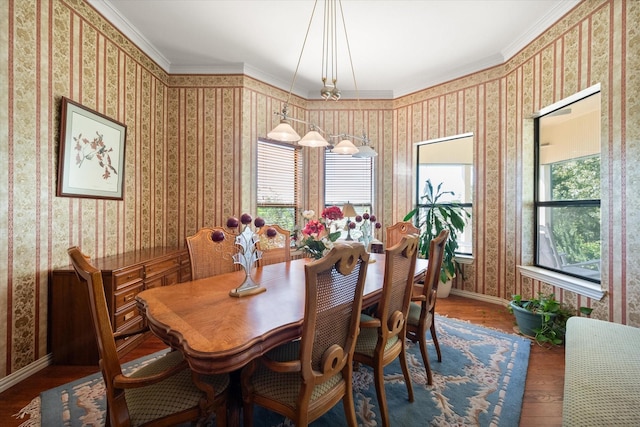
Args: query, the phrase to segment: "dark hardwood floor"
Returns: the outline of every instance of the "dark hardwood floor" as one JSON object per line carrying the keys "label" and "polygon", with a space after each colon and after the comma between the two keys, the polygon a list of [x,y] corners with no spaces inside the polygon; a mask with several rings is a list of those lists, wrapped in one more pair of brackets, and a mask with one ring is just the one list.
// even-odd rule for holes
{"label": "dark hardwood floor", "polygon": [[[549,349],[533,344],[531,348],[520,426],[561,426],[564,379],[564,347],[558,347]],[[24,420],[13,418],[17,413],[42,391],[93,373],[97,371],[97,366],[49,366],[0,394],[0,419],[3,426],[19,426]],[[448,298],[438,300],[436,313],[446,316],[470,321],[477,324],[513,333],[513,316],[502,306],[452,295]],[[159,350],[166,347],[154,337],[150,337],[141,345],[125,356],[123,361],[128,361]]]}

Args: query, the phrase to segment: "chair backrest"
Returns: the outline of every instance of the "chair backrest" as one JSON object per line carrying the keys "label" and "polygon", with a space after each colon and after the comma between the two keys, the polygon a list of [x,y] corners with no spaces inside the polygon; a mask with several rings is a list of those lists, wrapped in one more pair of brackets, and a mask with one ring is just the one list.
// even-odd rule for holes
{"label": "chair backrest", "polygon": [[[301,371],[306,383],[312,388],[317,384],[322,383],[340,372],[346,365],[351,363],[358,333],[363,293],[369,256],[363,245],[336,244],[326,256],[305,265],[305,280],[306,284],[305,313],[302,331],[300,359],[302,363]],[[351,382],[351,378],[344,379]]]}
{"label": "chair backrest", "polygon": [[413,289],[414,277],[418,248],[418,235],[412,234],[402,237],[399,243],[385,250],[385,264],[384,281],[381,299],[377,308],[375,317],[379,319],[381,323],[379,344],[383,344],[395,335],[403,339]]}
{"label": "chair backrest", "polygon": [[410,222],[400,221],[386,228],[386,247],[391,247],[399,243],[403,236],[414,234],[420,235],[420,231],[415,225]]}
{"label": "chair backrest", "polygon": [[112,380],[117,376],[122,374],[121,366],[119,361],[104,290],[101,271],[90,264],[89,259],[77,246],[68,249],[69,256],[80,282],[87,285],[89,304],[99,352],[101,369],[106,388],[107,405],[110,413],[128,413],[123,389],[114,389]]}
{"label": "chair backrest", "polygon": [[435,238],[431,240],[430,244],[428,260],[429,260],[427,269],[424,280],[423,293],[426,297],[426,301],[430,301],[430,297],[433,290],[437,289],[440,280],[440,276],[444,255],[445,246],[449,235],[449,229],[444,229]]}
{"label": "chair backrest", "polygon": [[233,256],[238,252],[238,248],[235,244],[235,234],[229,233],[225,228],[219,227],[203,227],[196,234],[186,237],[186,243],[188,248],[191,266],[191,279],[195,280],[229,272],[236,271],[239,267],[234,263]]}
{"label": "chair backrest", "polygon": [[260,265],[268,265],[287,261],[291,260],[291,253],[290,246],[291,244],[290,231],[284,229],[277,225],[273,224],[274,225],[266,225],[260,228],[257,232],[259,238],[258,247],[262,252],[262,258],[258,261]]}

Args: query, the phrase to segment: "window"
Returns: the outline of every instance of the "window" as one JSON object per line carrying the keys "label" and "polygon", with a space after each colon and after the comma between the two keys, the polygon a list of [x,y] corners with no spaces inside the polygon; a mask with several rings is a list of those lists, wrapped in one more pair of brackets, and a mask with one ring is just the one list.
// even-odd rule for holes
{"label": "window", "polygon": [[536,266],[594,282],[600,283],[601,236],[600,199],[601,195],[600,176],[600,90],[588,96],[560,103],[537,118],[534,124],[537,151],[536,160],[536,182],[535,199],[537,239],[536,244]]}
{"label": "window", "polygon": [[302,175],[302,163],[299,148],[291,145],[272,142],[258,141],[257,160],[258,164],[257,177],[257,215],[263,218],[267,224],[277,224],[286,229],[293,231],[296,224],[296,220],[299,216]]}
{"label": "window", "polygon": [[[373,158],[358,158],[347,155],[333,153],[327,150],[325,154],[325,207],[337,205],[341,207],[348,202],[353,205],[356,213],[361,214],[365,213],[376,214],[373,210]],[[343,237],[347,236],[346,226],[347,218],[335,222],[337,229],[342,230]],[[357,238],[358,232],[352,231],[352,237]]]}
{"label": "window", "polygon": [[361,214],[365,212],[372,213],[373,201],[373,162],[372,158],[356,158],[349,155],[336,154],[326,150],[325,159],[325,206],[341,206],[348,202],[353,205],[357,213]]}
{"label": "window", "polygon": [[[473,190],[473,134],[464,134],[458,136],[422,142],[417,145],[417,168],[416,199],[419,203],[424,190],[426,181],[430,179],[434,189],[442,182],[442,191],[451,191],[454,195],[446,195],[437,202],[445,204],[456,203],[462,206],[471,216],[472,212]],[[458,236],[458,249],[457,253],[471,255],[473,246],[472,233],[472,217],[469,217],[463,233]]]}

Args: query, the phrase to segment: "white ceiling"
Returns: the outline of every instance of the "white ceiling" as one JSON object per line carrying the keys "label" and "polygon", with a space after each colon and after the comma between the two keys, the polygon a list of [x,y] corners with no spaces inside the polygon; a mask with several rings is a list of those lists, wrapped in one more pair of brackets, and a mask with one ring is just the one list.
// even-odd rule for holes
{"label": "white ceiling", "polygon": [[[502,63],[510,58],[577,4],[580,0],[342,0],[342,6],[353,65],[353,74],[346,48],[341,19],[338,14],[338,86],[344,98],[355,98],[354,73],[359,97],[388,99],[400,96],[473,72]],[[87,0],[100,12],[170,74],[230,74],[243,73],[288,91],[292,81],[314,5],[314,0]],[[325,1],[319,1],[312,22],[293,90],[295,94],[311,99],[319,98],[321,84],[322,31]]]}

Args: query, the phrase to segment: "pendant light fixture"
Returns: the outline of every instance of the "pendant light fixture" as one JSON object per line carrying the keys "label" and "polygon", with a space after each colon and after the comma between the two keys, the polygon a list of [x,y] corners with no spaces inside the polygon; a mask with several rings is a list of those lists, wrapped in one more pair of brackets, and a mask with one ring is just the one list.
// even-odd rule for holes
{"label": "pendant light fixture", "polygon": [[352,154],[358,153],[359,149],[349,140],[348,139],[344,139],[338,143],[331,151],[338,154],[349,154],[354,155]]}
{"label": "pendant light fixture", "polygon": [[329,145],[326,139],[320,134],[319,129],[315,125],[311,124],[311,129],[303,138],[299,140],[298,144],[302,146],[315,147],[325,147]]}
{"label": "pendant light fixture", "polygon": [[[296,142],[300,145],[312,147],[325,147],[330,145],[327,139],[340,139],[339,143],[333,148],[332,152],[356,156],[363,147],[368,154],[359,157],[371,157],[378,154],[369,146],[369,141],[365,134],[361,137],[342,133],[334,135],[329,134],[313,123],[308,121],[290,117],[288,113],[288,106],[315,13],[319,0],[315,0],[314,5],[286,101],[281,112],[273,112],[280,117],[280,123],[266,135],[270,139],[287,142]],[[337,15],[339,10],[351,68],[359,110],[361,111],[359,94],[355,76],[341,0],[325,0],[324,15],[322,61],[322,72],[321,76],[322,86],[320,94],[323,99],[338,101],[341,97],[341,91],[337,88],[338,78],[338,50]],[[309,127],[309,131],[302,139],[290,124],[293,122],[301,123]],[[362,141],[362,145],[358,147],[346,138]]]}

